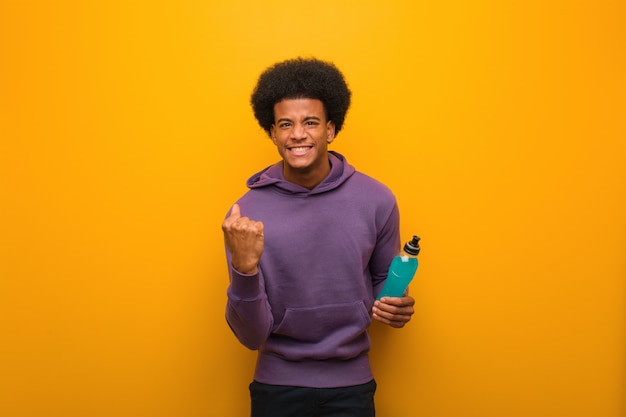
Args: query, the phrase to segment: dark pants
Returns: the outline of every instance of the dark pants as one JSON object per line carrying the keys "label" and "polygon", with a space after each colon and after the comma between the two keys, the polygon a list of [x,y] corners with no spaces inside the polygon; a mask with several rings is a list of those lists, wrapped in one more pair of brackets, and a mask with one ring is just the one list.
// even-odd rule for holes
{"label": "dark pants", "polygon": [[270,385],[259,383],[255,381],[250,384],[251,406],[251,417],[375,417],[374,398],[377,383],[373,380],[365,384],[338,388],[312,388]]}

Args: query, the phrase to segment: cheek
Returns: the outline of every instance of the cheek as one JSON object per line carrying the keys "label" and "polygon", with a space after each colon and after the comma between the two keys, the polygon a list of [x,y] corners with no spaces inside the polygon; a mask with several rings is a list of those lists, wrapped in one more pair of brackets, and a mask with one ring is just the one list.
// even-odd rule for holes
{"label": "cheek", "polygon": [[283,137],[282,138],[280,134],[275,134],[273,137],[273,143],[278,147],[282,147],[285,143],[285,141]]}

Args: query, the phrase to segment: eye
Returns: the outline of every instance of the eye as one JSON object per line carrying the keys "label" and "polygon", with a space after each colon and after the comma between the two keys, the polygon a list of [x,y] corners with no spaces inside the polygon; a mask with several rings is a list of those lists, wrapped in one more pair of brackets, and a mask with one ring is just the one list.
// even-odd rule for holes
{"label": "eye", "polygon": [[281,123],[279,125],[280,128],[286,128],[291,127],[291,123],[285,122]]}
{"label": "eye", "polygon": [[307,121],[306,124],[308,126],[316,126],[318,123],[314,121]]}

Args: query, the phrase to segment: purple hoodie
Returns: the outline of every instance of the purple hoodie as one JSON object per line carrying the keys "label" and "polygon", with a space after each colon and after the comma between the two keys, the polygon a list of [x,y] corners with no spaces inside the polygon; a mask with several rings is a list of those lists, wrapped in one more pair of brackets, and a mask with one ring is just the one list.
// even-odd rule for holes
{"label": "purple hoodie", "polygon": [[311,190],[283,180],[282,161],[252,176],[247,183],[250,190],[238,201],[242,215],[264,223],[265,246],[257,274],[244,275],[232,268],[227,250],[230,279],[226,318],[236,337],[248,348],[259,351],[254,379],[261,383],[322,388],[350,386],[366,383],[373,378],[368,357],[370,342],[367,332],[374,297],[382,288],[391,259],[400,251],[399,215],[395,197],[386,186],[354,169],[340,154],[330,151],[329,156],[332,167],[327,179]]}

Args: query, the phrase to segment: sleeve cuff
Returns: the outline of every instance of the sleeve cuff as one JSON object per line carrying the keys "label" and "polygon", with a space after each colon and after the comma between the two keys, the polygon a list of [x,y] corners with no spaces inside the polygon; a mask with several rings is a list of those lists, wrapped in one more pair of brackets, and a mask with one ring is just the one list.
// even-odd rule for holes
{"label": "sleeve cuff", "polygon": [[260,280],[259,273],[251,274],[243,274],[231,267],[231,281],[230,290],[231,294],[240,299],[254,299],[259,297],[260,293]]}

